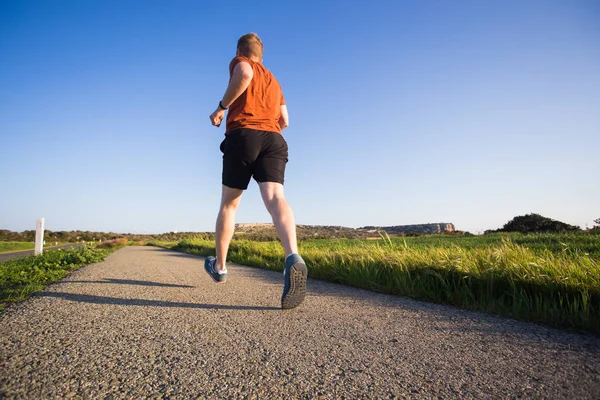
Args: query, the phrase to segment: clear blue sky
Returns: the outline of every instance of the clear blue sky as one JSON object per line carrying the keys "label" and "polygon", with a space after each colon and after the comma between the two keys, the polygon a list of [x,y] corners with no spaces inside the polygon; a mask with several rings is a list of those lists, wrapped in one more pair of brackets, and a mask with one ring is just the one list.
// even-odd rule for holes
{"label": "clear blue sky", "polygon": [[[212,231],[220,198],[221,155],[218,149],[225,129],[211,127],[208,117],[223,95],[228,79],[228,63],[234,55],[238,37],[247,32],[258,32],[265,45],[264,63],[281,82],[290,112],[290,127],[284,131],[290,150],[285,189],[299,224],[358,226],[453,222],[458,229],[476,232],[499,227],[515,216],[533,212],[584,227],[600,215],[600,3],[592,0],[534,1],[307,1],[295,2],[107,1],[31,1],[3,0],[0,11],[0,229],[35,229],[35,219],[45,216],[47,229],[155,233],[170,231]],[[254,183],[244,196],[237,222],[266,222],[270,220]]]}

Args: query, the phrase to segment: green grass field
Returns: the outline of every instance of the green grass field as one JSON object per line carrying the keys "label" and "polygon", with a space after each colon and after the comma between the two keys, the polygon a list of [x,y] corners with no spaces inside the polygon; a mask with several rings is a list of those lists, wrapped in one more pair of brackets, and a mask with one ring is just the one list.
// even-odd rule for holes
{"label": "green grass field", "polygon": [[[581,232],[565,234],[496,234],[480,236],[449,236],[443,235],[397,238],[384,237],[374,240],[343,239],[309,240],[300,243],[300,251],[308,265],[310,277],[376,291],[458,306],[463,308],[493,313],[563,327],[600,333],[600,235]],[[283,251],[278,242],[258,242],[234,240],[230,248],[229,261],[278,271],[282,269]],[[214,242],[201,238],[176,242],[148,243],[200,255],[214,255]]]}
{"label": "green grass field", "polygon": [[16,251],[25,250],[30,250],[34,249],[34,243],[30,242],[0,242],[0,253]]}
{"label": "green grass field", "polygon": [[[0,253],[19,251],[26,250],[33,250],[35,246],[33,242],[0,242]],[[50,247],[55,246],[57,242],[51,242],[44,246],[46,248]],[[63,244],[63,243],[58,242],[58,245]]]}
{"label": "green grass field", "polygon": [[42,255],[25,257],[6,261],[0,263],[0,311],[9,303],[24,300],[32,294],[43,289],[47,284],[61,279],[73,270],[88,264],[102,261],[106,255],[107,251],[79,247],[71,250],[47,250]]}

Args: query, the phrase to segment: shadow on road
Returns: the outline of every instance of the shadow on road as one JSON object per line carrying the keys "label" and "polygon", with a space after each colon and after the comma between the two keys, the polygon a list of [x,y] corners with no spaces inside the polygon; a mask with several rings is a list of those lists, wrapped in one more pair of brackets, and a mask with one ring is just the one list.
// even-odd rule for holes
{"label": "shadow on road", "polygon": [[187,253],[182,252],[177,250],[168,249],[159,247],[151,246],[146,246],[148,247],[163,253],[168,253],[164,255],[174,257],[187,258],[198,259],[202,259],[202,261],[205,257],[204,256]]}
{"label": "shadow on road", "polygon": [[117,284],[146,286],[163,287],[189,288],[194,288],[194,286],[177,284],[173,284],[157,282],[123,279],[105,278],[102,280],[68,280],[56,282],[55,284],[85,283]]}
{"label": "shadow on road", "polygon": [[131,299],[117,298],[91,295],[57,292],[39,292],[34,296],[52,297],[72,301],[96,304],[106,304],[136,306],[166,307],[199,309],[241,310],[253,310],[257,311],[280,310],[280,308],[263,306],[231,305],[205,304],[174,302],[157,300]]}
{"label": "shadow on road", "polygon": [[[276,271],[243,265],[227,261],[228,268],[232,271],[231,276],[235,276],[235,269],[237,268],[244,269],[246,274],[248,277],[258,279],[266,283],[272,284],[283,285],[283,261],[282,259],[281,271]],[[161,248],[152,246],[148,246],[157,251],[164,253],[164,256],[169,257],[177,257],[198,260],[199,269],[201,275],[205,274],[203,271],[204,256],[191,254],[169,249]]]}

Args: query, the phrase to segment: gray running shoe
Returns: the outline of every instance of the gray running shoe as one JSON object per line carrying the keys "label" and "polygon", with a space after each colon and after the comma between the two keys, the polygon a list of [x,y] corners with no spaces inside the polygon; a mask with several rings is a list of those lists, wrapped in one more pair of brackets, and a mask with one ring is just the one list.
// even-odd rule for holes
{"label": "gray running shoe", "polygon": [[210,256],[205,259],[205,264],[204,266],[205,270],[211,277],[215,282],[220,283],[225,282],[227,277],[227,273],[223,274],[219,274],[215,267],[216,259],[215,257]]}
{"label": "gray running shoe", "polygon": [[307,268],[301,256],[297,254],[293,254],[286,258],[284,269],[284,288],[281,301],[282,305],[282,309],[288,309],[295,308],[303,302],[306,294]]}

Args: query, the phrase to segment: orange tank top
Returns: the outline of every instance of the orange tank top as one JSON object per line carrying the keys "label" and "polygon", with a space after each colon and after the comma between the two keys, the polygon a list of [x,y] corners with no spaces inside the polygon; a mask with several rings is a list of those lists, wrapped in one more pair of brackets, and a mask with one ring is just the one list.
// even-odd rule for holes
{"label": "orange tank top", "polygon": [[253,77],[247,89],[230,105],[227,116],[226,125],[226,133],[239,128],[244,128],[281,133],[281,129],[278,122],[281,114],[280,106],[285,104],[285,100],[279,83],[271,72],[262,65],[262,63],[256,62],[242,56],[237,56],[231,62],[229,67],[230,71],[230,79],[237,64],[242,61],[249,63],[253,70]]}

